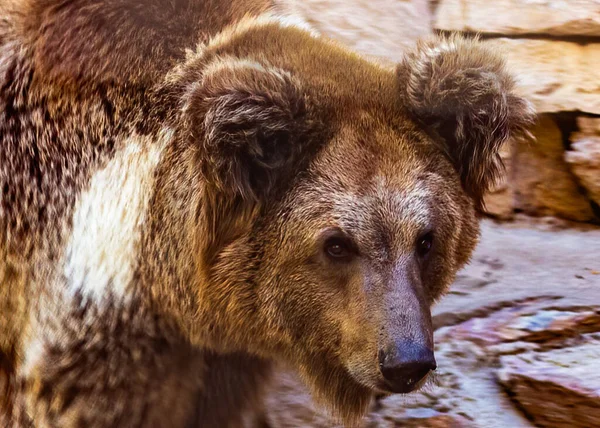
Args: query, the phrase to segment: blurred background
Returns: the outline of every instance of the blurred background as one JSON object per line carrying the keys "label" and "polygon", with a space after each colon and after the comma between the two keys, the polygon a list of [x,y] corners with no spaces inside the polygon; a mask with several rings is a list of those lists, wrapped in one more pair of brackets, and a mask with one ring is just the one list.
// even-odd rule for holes
{"label": "blurred background", "polygon": [[[370,427],[600,427],[600,195],[600,0],[278,0],[288,12],[304,19],[317,30],[380,62],[394,64],[419,37],[438,32],[461,32],[468,35],[478,35],[503,52],[523,94],[535,104],[540,117],[533,131],[536,141],[512,141],[502,150],[507,168],[506,178],[486,198],[481,242],[470,265],[460,273],[449,294],[435,308],[437,375],[434,385],[417,394],[376,399],[364,425]],[[316,407],[295,376],[282,367],[276,378],[276,387],[267,402],[267,417],[272,427],[331,427],[336,425]]]}

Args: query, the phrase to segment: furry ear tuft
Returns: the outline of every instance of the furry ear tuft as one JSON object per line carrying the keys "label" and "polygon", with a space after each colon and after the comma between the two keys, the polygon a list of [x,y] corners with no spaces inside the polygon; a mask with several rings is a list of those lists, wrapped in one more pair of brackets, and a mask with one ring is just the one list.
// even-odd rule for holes
{"label": "furry ear tuft", "polygon": [[201,172],[208,183],[216,187],[218,191],[240,196],[246,200],[259,200],[265,196],[302,157],[310,140],[307,136],[311,128],[301,84],[288,73],[280,69],[264,66],[256,62],[236,59],[220,59],[207,66],[200,81],[192,85],[185,98],[183,110],[190,129],[189,135],[199,147],[201,154],[199,158]]}
{"label": "furry ear tuft", "polygon": [[403,93],[403,100],[408,109],[418,121],[425,125],[426,130],[441,138],[443,148],[453,163],[461,178],[464,189],[474,200],[477,205],[481,205],[483,195],[502,172],[503,166],[498,153],[500,146],[510,138],[526,133],[529,126],[533,123],[535,115],[531,104],[514,93],[514,81],[505,68],[504,60],[477,40],[470,40],[457,36],[435,37],[420,42],[415,50],[407,55],[397,69]]}

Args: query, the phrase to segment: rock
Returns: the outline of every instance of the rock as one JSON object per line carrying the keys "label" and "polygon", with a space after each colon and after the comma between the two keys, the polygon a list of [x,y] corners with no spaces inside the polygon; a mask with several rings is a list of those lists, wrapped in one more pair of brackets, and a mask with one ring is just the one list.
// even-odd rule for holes
{"label": "rock", "polygon": [[434,323],[437,327],[454,325],[474,317],[484,317],[494,311],[526,301],[534,301],[546,307],[578,307],[590,305],[600,306],[600,256],[600,228],[592,225],[568,223],[569,227],[555,227],[540,219],[518,214],[513,222],[501,223],[486,219],[481,222],[482,238],[470,262],[458,275],[450,290],[458,293],[445,296],[433,309]]}
{"label": "rock", "polygon": [[577,118],[577,123],[578,127],[582,134],[600,136],[600,118],[581,116]]}
{"label": "rock", "polygon": [[[595,203],[600,205],[600,132],[596,135],[587,135],[583,133],[576,133],[571,136],[571,150],[565,151],[565,159],[571,168],[571,170],[577,177],[582,186],[586,189],[588,195]],[[592,121],[583,126],[589,131],[594,131]],[[600,120],[596,124],[598,131],[600,131]]]}
{"label": "rock", "polygon": [[[504,349],[499,345],[504,343],[521,342],[545,343],[550,342],[563,341],[568,338],[580,336],[585,333],[600,332],[600,307],[590,308],[583,310],[557,309],[547,309],[548,301],[540,300],[536,303],[526,302],[522,304],[515,303],[514,306],[498,310],[482,317],[475,317],[455,326],[443,329],[436,336],[436,340],[453,340],[470,341],[489,350],[495,345],[502,354]],[[525,343],[511,349],[536,349],[540,347]]]}
{"label": "rock", "polygon": [[441,30],[452,30],[491,33],[510,35],[531,34],[594,36],[600,36],[600,2],[592,0],[546,0],[542,1],[514,0],[441,0],[435,13],[434,28]]}
{"label": "rock", "polygon": [[510,141],[503,146],[500,151],[500,155],[505,165],[506,169],[505,173],[491,191],[484,196],[484,212],[489,215],[503,220],[512,219],[514,212],[514,188],[512,184],[513,165],[512,164],[514,156],[515,142]]}
{"label": "rock", "polygon": [[403,412],[401,417],[388,417],[384,412],[380,415],[383,420],[378,420],[374,426],[381,427],[389,426],[390,427],[419,428],[466,428],[474,425],[467,419],[459,415],[454,415],[441,413],[434,410],[423,408],[418,409],[409,409]]}
{"label": "rock", "polygon": [[498,333],[506,340],[517,340],[533,342],[547,342],[559,338],[578,336],[584,333],[596,332],[600,331],[600,308],[589,308],[588,310],[574,311],[575,310],[546,309],[540,310],[532,314],[526,314],[514,319],[502,327]]}
{"label": "rock", "polygon": [[515,189],[515,204],[516,208],[530,215],[556,215],[567,219],[586,222],[594,219],[594,214],[588,199],[580,190],[576,179],[564,159],[564,149],[560,130],[551,117],[543,115],[533,130],[537,141],[533,142],[525,141],[517,143],[513,176],[514,180],[513,185]]}
{"label": "rock", "polygon": [[381,0],[359,1],[337,0],[275,0],[283,10],[292,15],[301,17],[317,30],[351,47],[364,55],[396,62],[402,58],[403,50],[413,46],[417,39],[431,33],[431,13],[428,0],[413,0],[395,1]]}
{"label": "rock", "polygon": [[500,38],[487,41],[493,47],[499,49],[507,59],[507,64],[516,77],[520,93],[533,102],[538,112],[578,111],[600,114],[600,80],[597,73],[600,68],[600,43],[591,43],[584,45],[570,42],[528,39],[512,39]]}
{"label": "rock", "polygon": [[586,428],[600,426],[600,372],[597,368],[597,362],[600,357],[600,340],[591,343],[542,353],[532,352],[514,356],[505,356],[501,358],[501,369],[498,374],[498,379],[512,398],[523,410],[536,426],[558,428]]}
{"label": "rock", "polygon": [[435,5],[433,20],[433,28],[437,30],[454,31],[466,31],[465,18],[465,7],[464,0],[438,0]]}
{"label": "rock", "polygon": [[410,418],[402,420],[402,427],[413,428],[461,428],[469,426],[473,426],[462,418],[453,416],[440,414],[436,416],[432,416],[428,418]]}

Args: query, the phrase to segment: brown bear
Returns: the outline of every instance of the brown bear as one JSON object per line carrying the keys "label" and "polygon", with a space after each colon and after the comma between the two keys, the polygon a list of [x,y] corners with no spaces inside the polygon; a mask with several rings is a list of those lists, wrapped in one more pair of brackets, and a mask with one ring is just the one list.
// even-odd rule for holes
{"label": "brown bear", "polygon": [[254,423],[274,360],[295,366],[319,401],[350,426],[358,421],[375,393],[407,393],[421,386],[435,367],[430,306],[444,293],[458,269],[468,261],[478,237],[477,205],[501,169],[497,148],[509,138],[523,132],[533,119],[530,104],[516,95],[501,58],[478,42],[457,37],[437,37],[421,42],[394,70],[367,61],[289,17],[280,16],[268,0],[0,0],[0,421],[3,426],[68,427],[198,426],[233,427]]}

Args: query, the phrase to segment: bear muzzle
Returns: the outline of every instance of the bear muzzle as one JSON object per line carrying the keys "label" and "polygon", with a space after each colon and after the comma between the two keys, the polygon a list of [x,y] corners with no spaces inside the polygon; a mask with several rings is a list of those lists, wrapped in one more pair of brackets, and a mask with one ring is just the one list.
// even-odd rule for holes
{"label": "bear muzzle", "polygon": [[379,369],[381,376],[381,381],[379,387],[382,391],[393,393],[408,393],[420,387],[429,373],[437,368],[433,350],[419,343],[412,341],[401,341],[401,342],[380,350],[378,354],[379,364]]}

